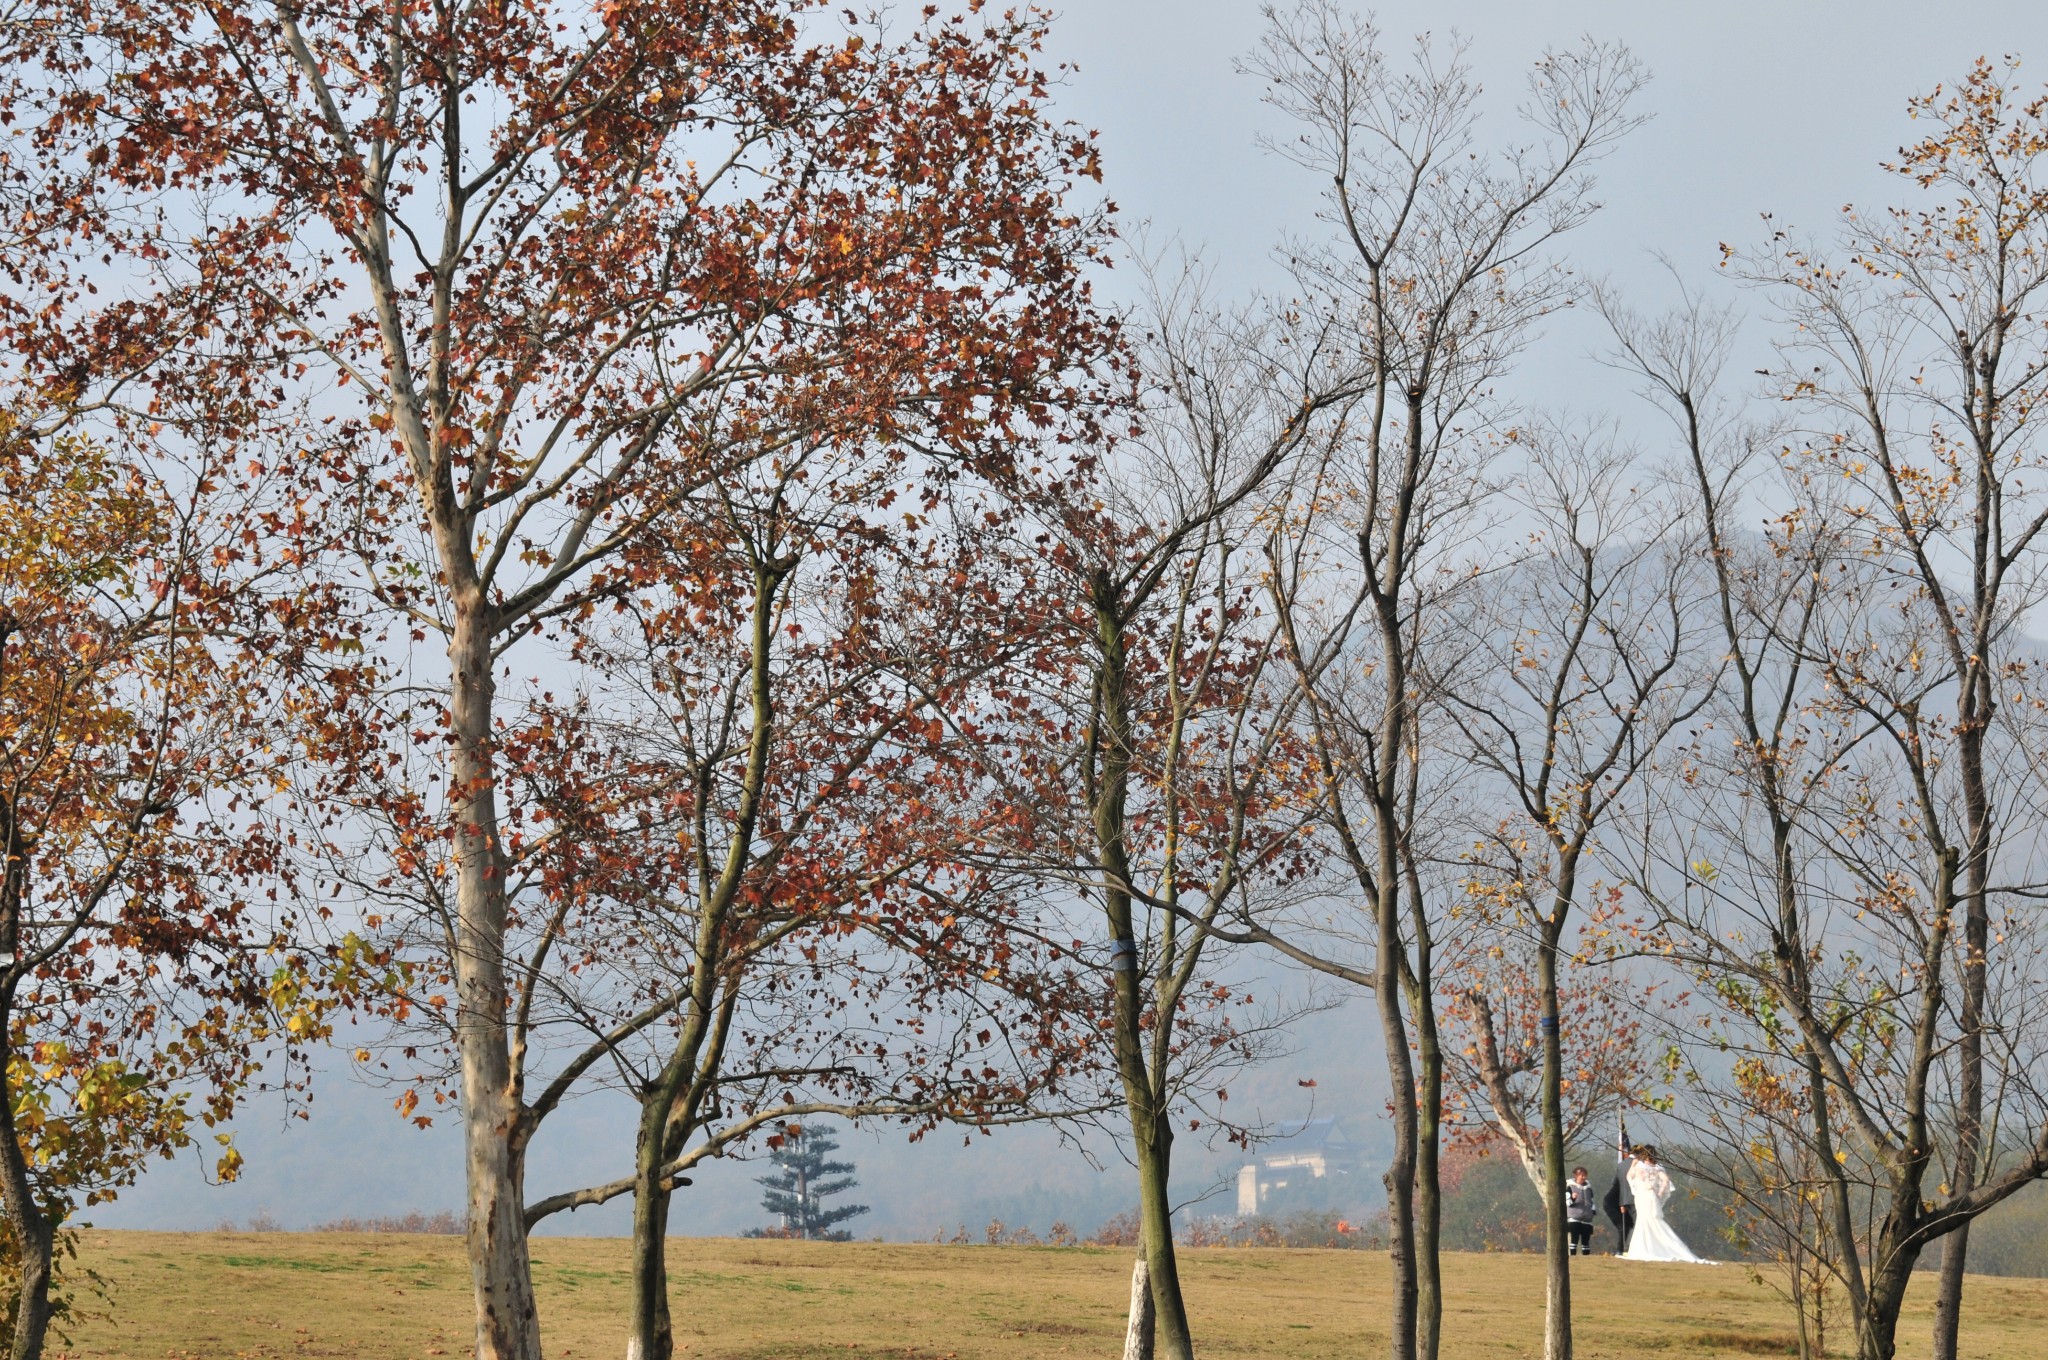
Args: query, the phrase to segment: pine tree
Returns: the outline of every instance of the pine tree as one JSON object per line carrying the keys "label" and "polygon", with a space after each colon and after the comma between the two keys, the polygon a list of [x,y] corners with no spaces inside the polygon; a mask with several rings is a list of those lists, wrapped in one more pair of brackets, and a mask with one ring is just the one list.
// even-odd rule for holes
{"label": "pine tree", "polygon": [[[781,1220],[781,1235],[809,1240],[850,1241],[851,1232],[836,1225],[868,1211],[868,1205],[825,1206],[824,1201],[855,1187],[853,1163],[829,1160],[838,1147],[836,1140],[827,1129],[792,1132],[770,1155],[775,1171],[756,1180],[767,1190],[761,1205]],[[761,1235],[772,1235],[775,1230],[767,1230]]]}

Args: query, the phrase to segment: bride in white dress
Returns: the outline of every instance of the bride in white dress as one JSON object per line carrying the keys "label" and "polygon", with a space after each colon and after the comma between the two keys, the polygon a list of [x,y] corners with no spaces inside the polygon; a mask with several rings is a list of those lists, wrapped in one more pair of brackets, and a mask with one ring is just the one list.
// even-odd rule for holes
{"label": "bride in white dress", "polygon": [[1627,1181],[1633,1193],[1637,1217],[1630,1238],[1629,1246],[1622,1259],[1646,1261],[1715,1264],[1694,1255],[1665,1218],[1665,1205],[1675,1188],[1670,1176],[1656,1160],[1654,1148],[1638,1147],[1627,1173]]}

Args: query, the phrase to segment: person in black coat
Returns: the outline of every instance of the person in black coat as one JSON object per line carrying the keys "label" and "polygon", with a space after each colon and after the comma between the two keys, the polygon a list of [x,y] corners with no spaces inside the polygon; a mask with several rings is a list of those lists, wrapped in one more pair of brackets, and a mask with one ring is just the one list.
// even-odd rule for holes
{"label": "person in black coat", "polygon": [[1633,1192],[1627,1181],[1626,1172],[1628,1160],[1625,1156],[1618,1166],[1615,1178],[1604,1197],[1603,1207],[1616,1228],[1618,1239],[1617,1255],[1625,1254],[1629,1246],[1636,1215]]}

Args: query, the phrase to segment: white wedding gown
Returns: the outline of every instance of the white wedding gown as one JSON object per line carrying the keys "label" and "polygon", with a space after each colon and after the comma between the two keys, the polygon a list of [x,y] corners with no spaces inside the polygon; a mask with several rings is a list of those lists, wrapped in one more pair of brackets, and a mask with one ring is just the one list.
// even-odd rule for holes
{"label": "white wedding gown", "polygon": [[1672,1179],[1660,1165],[1638,1161],[1631,1165],[1627,1173],[1628,1183],[1633,1193],[1637,1214],[1628,1249],[1621,1259],[1646,1261],[1715,1264],[1693,1254],[1664,1216],[1664,1206],[1674,1190]]}

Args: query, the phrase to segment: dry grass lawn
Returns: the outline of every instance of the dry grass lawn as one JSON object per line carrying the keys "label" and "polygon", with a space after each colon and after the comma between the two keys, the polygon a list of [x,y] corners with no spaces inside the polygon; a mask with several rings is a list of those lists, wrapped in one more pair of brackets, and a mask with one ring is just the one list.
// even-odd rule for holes
{"label": "dry grass lawn", "polygon": [[[1029,1360],[1117,1354],[1131,1258],[1125,1250],[804,1243],[679,1238],[671,1249],[678,1339],[690,1360],[888,1356],[932,1360]],[[99,1360],[227,1360],[231,1357],[347,1357],[380,1360],[466,1354],[470,1323],[466,1273],[457,1238],[388,1235],[92,1233],[81,1255],[111,1286],[112,1316],[88,1321],[62,1355]],[[1201,1352],[1205,1358],[1369,1356],[1384,1353],[1385,1257],[1364,1252],[1208,1249],[1187,1251],[1183,1268]],[[1779,1303],[1741,1267],[1646,1266],[1596,1258],[1580,1262],[1575,1281],[1580,1356],[1593,1360],[1790,1355],[1791,1322]],[[618,1357],[624,1351],[625,1243],[615,1239],[544,1238],[533,1254],[550,1357]],[[1542,1262],[1533,1256],[1448,1256],[1445,1360],[1488,1360],[1539,1354]],[[2040,1360],[2048,1351],[2048,1281],[1972,1278],[1961,1350],[1975,1360]],[[1903,1327],[1902,1357],[1924,1356],[1932,1291],[1922,1287]]]}

